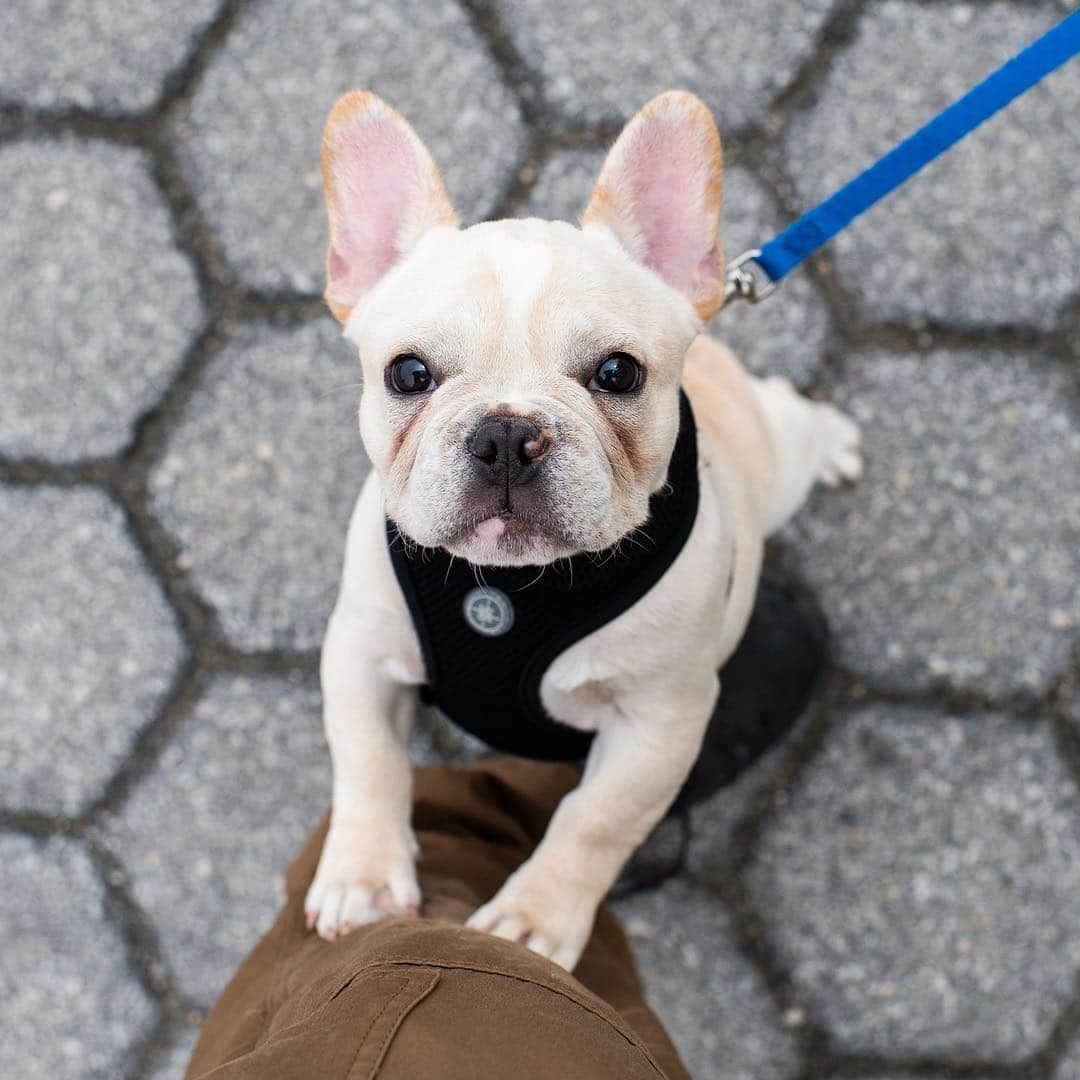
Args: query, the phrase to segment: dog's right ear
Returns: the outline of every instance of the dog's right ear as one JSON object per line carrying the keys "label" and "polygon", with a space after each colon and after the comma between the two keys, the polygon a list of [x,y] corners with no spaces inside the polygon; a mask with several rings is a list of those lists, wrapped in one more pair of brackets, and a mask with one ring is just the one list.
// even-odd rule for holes
{"label": "dog's right ear", "polygon": [[372,93],[354,91],[337,100],[327,119],[322,142],[323,180],[330,232],[325,299],[334,316],[344,323],[359,300],[397,261],[407,254],[429,228],[438,225],[456,226],[458,219],[430,154],[409,124],[397,112]]}

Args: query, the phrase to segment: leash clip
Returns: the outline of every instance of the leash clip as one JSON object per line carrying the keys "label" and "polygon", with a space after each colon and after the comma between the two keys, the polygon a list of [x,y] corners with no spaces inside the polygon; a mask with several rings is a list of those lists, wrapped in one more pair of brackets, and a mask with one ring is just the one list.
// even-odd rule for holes
{"label": "leash clip", "polygon": [[[725,303],[735,299],[743,299],[755,305],[773,293],[776,288],[776,282],[768,277],[758,260],[762,250],[754,248],[741,254],[728,264],[725,279]],[[756,272],[751,267],[757,267]]]}

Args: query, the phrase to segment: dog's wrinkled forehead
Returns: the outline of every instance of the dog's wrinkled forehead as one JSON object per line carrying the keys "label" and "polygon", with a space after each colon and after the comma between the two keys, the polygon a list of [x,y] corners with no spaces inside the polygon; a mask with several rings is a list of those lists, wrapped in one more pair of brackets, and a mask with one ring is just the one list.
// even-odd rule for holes
{"label": "dog's wrinkled forehead", "polygon": [[696,325],[693,310],[668,285],[630,258],[606,228],[579,229],[566,223],[531,220],[484,223],[463,231],[446,228],[430,229],[411,253],[390,271],[354,310],[348,321],[345,334],[358,345],[364,358],[376,362],[407,351],[435,351],[453,355],[475,375],[485,375],[487,365],[524,365],[527,361],[570,360],[579,349],[642,351],[658,362],[684,348]]}

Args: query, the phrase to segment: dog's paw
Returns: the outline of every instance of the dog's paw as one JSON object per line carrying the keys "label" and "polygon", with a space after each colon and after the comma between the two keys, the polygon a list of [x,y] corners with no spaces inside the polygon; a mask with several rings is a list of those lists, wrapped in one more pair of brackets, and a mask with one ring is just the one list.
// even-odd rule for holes
{"label": "dog's paw", "polygon": [[824,447],[818,479],[828,487],[838,487],[842,482],[857,482],[863,474],[862,439],[857,423],[832,404],[823,402],[816,405],[819,412]]}
{"label": "dog's paw", "polygon": [[516,875],[511,877],[493,899],[475,911],[466,922],[467,927],[520,943],[569,971],[576,965],[589,938],[599,902],[592,903],[561,893],[558,889],[537,887],[526,878],[515,880]]}
{"label": "dog's paw", "polygon": [[331,941],[359,927],[389,915],[418,915],[421,898],[414,863],[415,843],[410,832],[392,843],[384,838],[373,839],[368,830],[336,829],[332,826],[327,838],[315,877],[305,899],[304,909],[308,929],[314,928],[321,938]]}

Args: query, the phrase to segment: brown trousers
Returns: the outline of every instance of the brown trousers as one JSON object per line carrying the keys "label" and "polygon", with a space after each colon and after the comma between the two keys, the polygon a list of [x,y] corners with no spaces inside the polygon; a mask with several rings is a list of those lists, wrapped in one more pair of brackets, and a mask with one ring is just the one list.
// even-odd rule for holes
{"label": "brown trousers", "polygon": [[304,930],[303,901],[325,837],[326,821],[316,830],[286,874],[287,900],[274,925],[248,956],[208,1016],[188,1067],[186,1080],[358,1080],[377,1076],[385,1080],[626,1080],[689,1077],[662,1025],[647,1006],[626,938],[611,912],[602,909],[583,957],[572,976],[522,946],[463,928],[463,919],[490,896],[535,847],[560,797],[580,779],[573,767],[498,757],[464,769],[418,769],[415,778],[414,826],[421,848],[418,873],[425,900],[423,919],[391,918],[361,929],[331,944]]}

